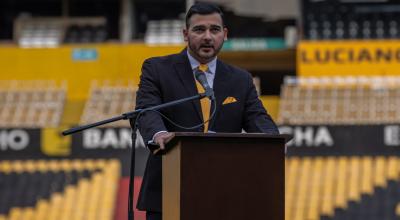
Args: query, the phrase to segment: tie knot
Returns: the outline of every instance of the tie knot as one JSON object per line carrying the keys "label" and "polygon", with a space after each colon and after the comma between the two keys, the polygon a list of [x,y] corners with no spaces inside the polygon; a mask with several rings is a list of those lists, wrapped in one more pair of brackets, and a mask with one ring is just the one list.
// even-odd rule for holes
{"label": "tie knot", "polygon": [[198,67],[199,70],[203,72],[206,72],[208,69],[208,65],[206,64],[200,64]]}

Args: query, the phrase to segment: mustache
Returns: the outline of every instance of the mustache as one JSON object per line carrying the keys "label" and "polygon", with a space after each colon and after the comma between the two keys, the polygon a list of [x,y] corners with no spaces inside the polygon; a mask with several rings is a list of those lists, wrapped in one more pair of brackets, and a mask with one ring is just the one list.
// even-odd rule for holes
{"label": "mustache", "polygon": [[200,48],[214,48],[214,45],[210,44],[204,44],[200,45]]}

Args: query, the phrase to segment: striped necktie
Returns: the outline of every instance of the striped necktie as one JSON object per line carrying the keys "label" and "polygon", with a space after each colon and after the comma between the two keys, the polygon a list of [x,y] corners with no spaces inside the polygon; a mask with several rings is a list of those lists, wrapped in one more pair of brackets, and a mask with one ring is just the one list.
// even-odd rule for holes
{"label": "striped necktie", "polygon": [[[211,105],[210,101],[208,98],[204,98],[200,100],[202,113],[203,119],[204,122],[209,120],[210,115],[210,111]],[[205,74],[208,69],[208,66],[205,64],[200,64],[197,68]],[[204,93],[205,91],[204,89],[198,81],[196,79],[196,86],[199,93]],[[208,132],[208,128],[209,122],[206,122],[204,125],[204,133],[206,133]]]}

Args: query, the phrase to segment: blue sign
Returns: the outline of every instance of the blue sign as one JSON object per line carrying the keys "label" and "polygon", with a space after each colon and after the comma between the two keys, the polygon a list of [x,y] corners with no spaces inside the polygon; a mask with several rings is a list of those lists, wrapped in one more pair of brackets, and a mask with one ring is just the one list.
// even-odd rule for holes
{"label": "blue sign", "polygon": [[94,48],[88,49],[78,48],[80,49],[73,49],[72,54],[72,59],[75,61],[94,61],[98,59],[98,54],[97,49],[92,49]]}

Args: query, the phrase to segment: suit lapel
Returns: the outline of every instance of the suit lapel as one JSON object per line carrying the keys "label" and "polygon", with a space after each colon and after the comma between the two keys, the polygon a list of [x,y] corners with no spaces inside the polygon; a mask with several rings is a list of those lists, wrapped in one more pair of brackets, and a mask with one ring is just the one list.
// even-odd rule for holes
{"label": "suit lapel", "polygon": [[[183,85],[188,95],[188,97],[191,96],[198,94],[192,69],[186,54],[186,50],[184,50],[178,55],[178,59],[175,61],[174,66]],[[203,120],[202,117],[201,107],[199,99],[194,101],[192,101],[192,103],[195,109],[200,120],[201,121]]]}
{"label": "suit lapel", "polygon": [[210,130],[213,130],[217,119],[218,119],[220,110],[222,106],[222,103],[224,100],[229,94],[231,88],[229,88],[230,83],[229,82],[230,79],[229,74],[230,74],[225,64],[219,60],[217,60],[217,64],[215,76],[213,85],[213,89],[215,94],[216,102],[216,110],[215,115],[211,121],[210,124]]}

